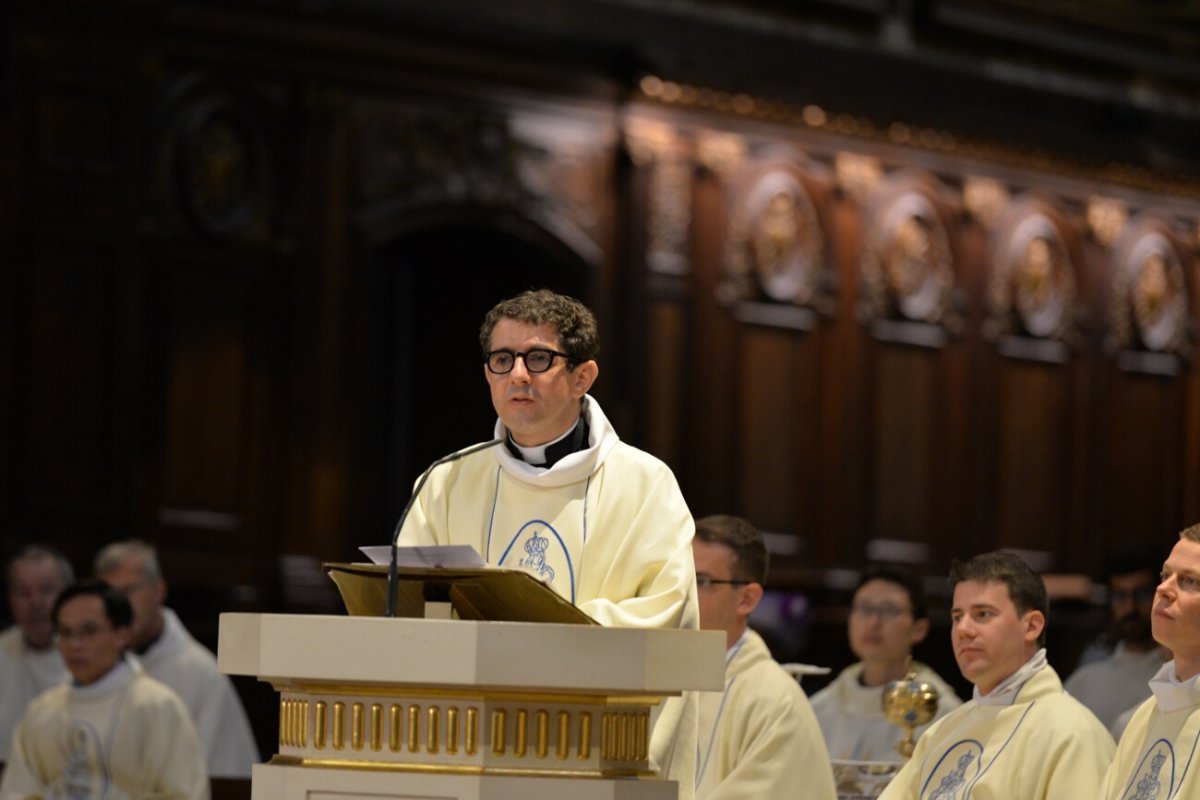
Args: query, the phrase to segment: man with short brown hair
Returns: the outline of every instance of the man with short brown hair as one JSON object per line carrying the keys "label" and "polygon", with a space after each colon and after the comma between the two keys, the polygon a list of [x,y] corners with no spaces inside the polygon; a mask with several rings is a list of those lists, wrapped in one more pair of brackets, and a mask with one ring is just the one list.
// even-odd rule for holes
{"label": "man with short brown hair", "polygon": [[953,587],[951,635],[955,658],[964,677],[975,685],[973,699],[932,725],[918,741],[912,757],[882,793],[881,800],[960,800],[968,797],[1013,800],[1071,800],[1095,797],[1114,748],[1112,739],[1094,715],[1065,692],[1056,672],[1047,662],[1044,648],[1048,600],[1043,579],[1016,555],[994,551],[953,565],[950,576]]}
{"label": "man with short brown hair", "polygon": [[[699,623],[691,548],[693,522],[674,475],[662,461],[622,441],[590,391],[599,373],[596,317],[580,300],[540,289],[503,300],[487,314],[480,329],[481,367],[497,416],[493,437],[502,443],[438,466],[429,474],[398,536],[399,545],[470,545],[491,565],[529,571],[602,625],[631,627],[696,629]],[[653,768],[679,783],[681,799],[693,796],[696,724],[694,692],[664,702],[651,734],[650,757]]]}
{"label": "man with short brown hair", "polygon": [[817,721],[802,689],[794,679],[777,664],[760,636],[748,626],[748,618],[762,597],[769,557],[760,532],[745,519],[724,514],[697,519],[693,547],[699,590],[701,628],[726,632],[727,648],[724,693],[706,692],[701,695],[697,776],[697,800],[802,797],[806,800],[835,800],[836,795],[831,766]]}

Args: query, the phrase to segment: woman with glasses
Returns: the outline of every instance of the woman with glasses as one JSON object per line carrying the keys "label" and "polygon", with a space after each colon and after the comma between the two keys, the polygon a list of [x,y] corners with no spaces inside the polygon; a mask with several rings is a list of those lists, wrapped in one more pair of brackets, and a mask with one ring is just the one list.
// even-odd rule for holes
{"label": "woman with glasses", "polygon": [[[938,718],[962,704],[953,689],[926,665],[911,661],[912,648],[925,638],[929,630],[925,598],[917,576],[899,567],[877,566],[865,571],[854,594],[848,624],[848,636],[851,649],[860,660],[842,671],[831,684],[814,695],[811,702],[823,732],[831,758],[837,760],[899,762],[903,760],[897,749],[904,732],[884,716],[881,703],[884,686],[890,682],[903,679],[911,667],[916,671],[917,680],[933,685],[939,693]],[[917,729],[918,736],[927,726]]]}

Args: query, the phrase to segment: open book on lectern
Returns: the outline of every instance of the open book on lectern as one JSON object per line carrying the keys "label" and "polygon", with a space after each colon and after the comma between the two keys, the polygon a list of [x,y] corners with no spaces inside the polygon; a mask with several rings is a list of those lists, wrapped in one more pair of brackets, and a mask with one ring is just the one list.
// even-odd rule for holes
{"label": "open book on lectern", "polygon": [[[475,559],[461,552],[446,553],[446,548],[401,548],[397,555],[397,583],[395,617],[425,617],[427,603],[449,603],[459,619],[481,621],[541,622],[594,625],[598,623],[548,586],[527,572],[489,566],[468,546]],[[347,611],[352,616],[386,616],[389,569],[387,563],[325,563],[323,567],[337,585]],[[375,558],[370,548],[362,548],[370,557]]]}

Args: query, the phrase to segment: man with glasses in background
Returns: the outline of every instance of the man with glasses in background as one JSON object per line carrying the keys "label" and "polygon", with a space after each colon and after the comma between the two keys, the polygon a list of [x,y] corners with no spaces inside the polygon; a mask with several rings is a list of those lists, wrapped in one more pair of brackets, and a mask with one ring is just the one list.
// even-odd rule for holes
{"label": "man with glasses in background", "polygon": [[727,646],[724,692],[704,692],[701,697],[697,763],[697,800],[731,800],[802,797],[806,800],[835,800],[836,794],[831,766],[817,721],[801,687],[773,658],[762,638],[748,626],[748,619],[763,595],[769,557],[761,533],[744,518],[718,514],[697,520],[693,551],[696,567],[702,629],[726,632]]}
{"label": "man with glasses in background", "polygon": [[147,674],[169,687],[182,699],[191,716],[206,751],[210,775],[217,778],[250,778],[253,764],[260,760],[248,719],[230,679],[219,671],[214,655],[189,633],[172,610],[164,605],[168,590],[154,548],[138,539],[109,544],[95,557],[94,570],[96,577],[125,594],[133,607],[133,618],[130,630],[130,648],[138,657]]}
{"label": "man with glasses in background", "polygon": [[65,678],[67,671],[53,640],[52,610],[59,593],[74,580],[73,566],[61,553],[46,546],[27,545],[9,561],[6,573],[9,605],[15,624],[0,634],[0,761],[7,757],[13,728],[30,701]]}
{"label": "man with glasses in background", "polygon": [[[890,682],[904,679],[910,669],[915,671],[917,680],[932,685],[939,694],[937,719],[962,704],[950,686],[928,666],[911,660],[912,648],[925,639],[930,629],[925,596],[918,576],[900,566],[878,565],[865,570],[854,592],[848,623],[848,638],[851,650],[860,661],[843,670],[834,681],[813,696],[812,703],[831,757],[840,760],[902,762],[902,757],[897,748],[903,736],[901,728],[886,719],[881,704],[884,687]],[[926,724],[915,731],[917,737],[927,729]]]}
{"label": "man with glasses in background", "polygon": [[[494,438],[502,443],[433,468],[396,539],[399,546],[470,545],[491,565],[528,571],[603,625],[627,627],[697,629],[699,624],[691,546],[694,524],[672,471],[656,458],[621,441],[597,401],[588,394],[598,375],[599,336],[595,316],[580,301],[546,290],[526,292],[495,305],[481,325],[482,368],[498,418]],[[655,724],[650,747],[651,763],[666,777],[679,782],[681,799],[693,797],[696,698],[689,693],[666,701]]]}
{"label": "man with glasses in background", "polygon": [[165,800],[207,800],[210,789],[201,746],[183,703],[169,688],[145,675],[137,661],[123,657],[131,638],[132,609],[127,597],[104,583],[89,581],[67,587],[59,596],[52,612],[58,647],[72,678],[44,692],[28,706],[14,733],[10,759],[0,783],[0,800],[26,800],[30,798],[104,798],[108,800],[137,800],[150,797]]}
{"label": "man with glasses in background", "polygon": [[1083,664],[1064,682],[1066,691],[1090,709],[1118,739],[1117,721],[1122,713],[1139,705],[1151,695],[1149,681],[1170,656],[1154,639],[1151,623],[1151,616],[1163,553],[1143,542],[1122,547],[1110,554],[1105,563],[1105,577],[1108,593],[1111,627],[1107,640],[1116,644],[1109,656]]}

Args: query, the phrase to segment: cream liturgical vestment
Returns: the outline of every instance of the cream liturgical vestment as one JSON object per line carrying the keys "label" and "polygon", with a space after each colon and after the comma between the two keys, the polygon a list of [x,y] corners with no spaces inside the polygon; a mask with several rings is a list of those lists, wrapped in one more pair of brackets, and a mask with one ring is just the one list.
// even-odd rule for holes
{"label": "cream liturgical vestment", "polygon": [[1154,696],[1138,708],[1122,736],[1114,758],[1106,776],[1101,797],[1105,800],[1181,800],[1200,797],[1200,763],[1196,760],[1200,739],[1200,675],[1179,683],[1174,670],[1174,662],[1168,662],[1150,683]]}
{"label": "cream liturgical vestment", "polygon": [[[620,441],[596,400],[586,396],[582,402],[589,427],[588,447],[562,458],[548,469],[525,464],[500,445],[439,466],[430,475],[398,536],[400,546],[470,544],[491,564],[530,572],[604,626],[699,629],[699,617],[691,542],[694,532],[693,520],[670,468],[654,457]],[[650,761],[664,776],[679,782],[681,799],[692,798],[695,754],[696,699],[693,693],[665,701],[651,735]],[[507,438],[507,431],[498,420],[495,438]]]}
{"label": "cream liturgical vestment", "polygon": [[[822,731],[830,757],[839,760],[899,762],[904,760],[896,748],[903,737],[902,729],[885,718],[882,708],[883,687],[866,687],[859,682],[864,667],[861,662],[844,669],[836,679],[810,699]],[[963,704],[952,688],[925,664],[912,662],[917,680],[932,685],[939,693],[937,720]],[[927,729],[927,725],[915,730],[918,737]]]}
{"label": "cream liturgical vestment", "polygon": [[214,777],[250,777],[253,764],[260,760],[248,719],[230,679],[219,671],[214,655],[190,635],[171,609],[163,607],[164,627],[162,634],[139,658],[147,674],[171,689],[179,696],[190,713],[207,756],[209,774]]}
{"label": "cream liturgical vestment", "polygon": [[209,796],[209,783],[204,764],[203,752],[186,709],[174,693],[145,674],[132,661],[124,661],[93,684],[81,687],[66,682],[42,694],[30,705],[18,725],[0,786],[0,800],[54,799],[129,800],[206,800]]}
{"label": "cream liturgical vestment", "polygon": [[1106,727],[1112,729],[1121,713],[1137,706],[1150,696],[1149,682],[1162,666],[1165,659],[1163,651],[1157,645],[1148,651],[1141,652],[1129,649],[1122,641],[1109,657],[1080,666],[1064,683],[1066,691],[1090,709]]}
{"label": "cream liturgical vestment", "polygon": [[774,661],[763,640],[750,629],[728,650],[724,693],[701,692],[696,800],[731,800],[803,798],[807,800],[835,800],[836,794],[831,767],[816,720],[800,685]]}
{"label": "cream liturgical vestment", "polygon": [[21,715],[32,700],[43,692],[66,679],[68,674],[57,647],[52,645],[42,650],[35,650],[27,644],[19,627],[13,626],[0,634],[0,759],[6,758],[12,739],[12,732]]}
{"label": "cream liturgical vestment", "polygon": [[997,705],[987,697],[971,700],[932,725],[917,743],[913,756],[885,789],[879,800],[1085,800],[1096,797],[1114,749],[1111,737],[1092,713],[1064,692],[1061,682],[1053,668],[1045,665],[1017,688],[1016,695]]}

